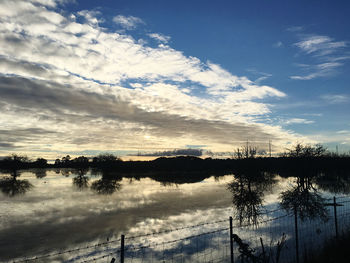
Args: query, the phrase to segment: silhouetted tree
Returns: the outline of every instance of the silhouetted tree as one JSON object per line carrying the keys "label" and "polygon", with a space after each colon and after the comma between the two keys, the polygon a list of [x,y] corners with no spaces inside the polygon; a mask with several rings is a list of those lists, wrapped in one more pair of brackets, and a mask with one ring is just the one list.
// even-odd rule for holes
{"label": "silhouetted tree", "polygon": [[87,164],[89,161],[90,160],[86,157],[84,156],[80,156],[72,160],[74,163],[83,164]]}
{"label": "silhouetted tree", "polygon": [[41,167],[45,167],[47,164],[47,160],[43,158],[37,158],[35,162],[34,163],[35,166]]}
{"label": "silhouetted tree", "polygon": [[64,157],[63,156],[61,162],[65,164],[68,164],[69,163],[71,159],[70,155],[68,155]]}
{"label": "silhouetted tree", "polygon": [[250,146],[249,147],[248,142],[246,146],[242,146],[241,148],[237,148],[234,153],[234,156],[238,159],[247,158],[245,159],[251,158],[255,158],[258,152],[258,148],[255,146]]}
{"label": "silhouetted tree", "polygon": [[93,162],[96,163],[103,163],[114,162],[118,160],[119,160],[118,157],[112,154],[106,153],[102,154],[100,154],[97,156],[93,158]]}
{"label": "silhouetted tree", "polygon": [[311,145],[302,145],[301,143],[297,143],[291,150],[290,148],[286,154],[285,152],[285,156],[288,157],[304,158],[311,157],[318,157],[325,156],[327,152],[327,149],[323,146],[321,144],[317,144],[313,146]]}

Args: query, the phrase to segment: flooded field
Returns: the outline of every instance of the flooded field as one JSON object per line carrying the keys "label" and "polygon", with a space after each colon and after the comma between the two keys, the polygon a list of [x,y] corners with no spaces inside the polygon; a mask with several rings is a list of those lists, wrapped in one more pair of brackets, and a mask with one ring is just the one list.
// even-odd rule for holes
{"label": "flooded field", "polygon": [[[174,261],[203,262],[210,261],[210,256],[226,263],[229,258],[229,216],[233,217],[234,232],[253,246],[259,246],[260,236],[267,245],[274,243],[281,239],[284,232],[289,243],[289,254],[294,255],[294,218],[290,208],[294,199],[298,201],[301,235],[308,233],[301,241],[301,247],[306,238],[317,239],[334,235],[333,207],[323,206],[335,195],[346,205],[350,182],[343,177],[333,180],[322,174],[316,177],[305,178],[295,177],[282,177],[277,174],[262,173],[255,177],[239,175],[211,176],[189,182],[174,182],[154,179],[152,175],[139,176],[129,175],[107,176],[103,173],[95,170],[58,169],[54,170],[38,169],[8,173],[1,173],[0,190],[0,260],[12,262],[39,257],[35,262],[88,262],[92,260],[99,262],[111,262],[112,257],[119,258],[121,234],[125,235],[125,244],[129,252],[124,256],[132,262],[155,262],[165,260]],[[338,209],[339,227],[344,230],[348,220],[342,216],[347,214],[345,205]]]}

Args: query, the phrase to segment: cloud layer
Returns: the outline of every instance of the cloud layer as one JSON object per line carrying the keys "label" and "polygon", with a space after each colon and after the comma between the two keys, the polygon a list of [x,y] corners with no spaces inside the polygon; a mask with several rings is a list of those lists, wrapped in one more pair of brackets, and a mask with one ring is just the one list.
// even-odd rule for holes
{"label": "cloud layer", "polygon": [[316,35],[300,35],[301,40],[293,45],[299,48],[302,53],[308,56],[312,57],[316,60],[316,64],[298,64],[299,68],[301,68],[304,74],[290,76],[291,79],[300,80],[309,80],[321,77],[328,77],[336,75],[338,72],[340,67],[344,65],[344,62],[350,58],[350,57],[346,52],[346,48],[348,47],[348,43],[345,41],[336,41],[328,36]]}
{"label": "cloud layer", "polygon": [[[0,2],[0,91],[1,123],[3,128],[0,132],[1,142],[0,149],[7,153],[9,146],[19,147],[24,151],[44,151],[48,152],[89,149],[105,151],[115,149],[133,150],[144,149],[163,149],[182,148],[189,144],[208,145],[208,149],[227,150],[243,141],[250,140],[259,143],[267,142],[271,138],[278,145],[294,140],[296,136],[278,127],[261,124],[254,121],[259,117],[270,113],[270,106],[262,101],[271,97],[279,98],[284,97],[284,93],[272,87],[259,85],[245,77],[235,76],[217,64],[210,62],[202,62],[198,58],[186,56],[166,44],[170,37],[155,33],[148,36],[161,42],[156,46],[146,45],[144,39],[134,39],[131,35],[113,32],[99,26],[100,16],[97,12],[83,11],[73,14],[64,14],[55,1],[49,1],[44,4],[39,1],[22,1]],[[127,29],[135,29],[137,24],[144,23],[140,18],[118,15],[112,20]],[[36,129],[41,132],[35,133],[32,129]]]}

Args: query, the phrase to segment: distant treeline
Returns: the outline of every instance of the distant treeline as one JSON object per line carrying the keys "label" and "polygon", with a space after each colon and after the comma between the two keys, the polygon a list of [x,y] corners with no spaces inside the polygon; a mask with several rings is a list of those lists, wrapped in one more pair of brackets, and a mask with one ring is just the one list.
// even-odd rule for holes
{"label": "distant treeline", "polygon": [[236,158],[228,159],[218,159],[208,158],[204,159],[193,156],[181,156],[168,158],[161,157],[151,161],[122,161],[117,156],[110,154],[101,154],[92,158],[81,156],[76,158],[72,158],[68,155],[60,159],[56,159],[54,164],[49,164],[46,159],[42,158],[31,160],[27,157],[14,154],[5,158],[0,161],[0,169],[54,168],[96,168],[126,173],[131,172],[139,173],[156,172],[185,172],[226,173],[234,172],[237,173],[253,173],[259,171],[279,172],[283,171],[292,173],[303,171],[308,172],[312,171],[341,170],[350,170],[350,156],[330,153],[321,145],[309,146],[305,146],[298,144],[293,148],[279,157],[256,157],[252,152],[256,151],[252,148],[242,149]]}

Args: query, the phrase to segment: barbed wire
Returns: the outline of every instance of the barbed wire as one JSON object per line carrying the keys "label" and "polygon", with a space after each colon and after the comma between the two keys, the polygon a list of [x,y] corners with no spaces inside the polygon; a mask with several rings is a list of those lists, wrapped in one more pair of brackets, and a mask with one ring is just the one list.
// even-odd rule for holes
{"label": "barbed wire", "polygon": [[202,226],[214,224],[225,222],[227,222],[230,220],[228,219],[223,219],[225,220],[220,220],[212,222],[201,223],[199,224],[182,227],[169,229],[161,231],[144,234],[138,235],[137,236],[125,237],[126,240],[139,238],[141,237],[145,237],[155,235],[163,234],[171,232],[178,231],[186,229],[196,228]]}
{"label": "barbed wire", "polygon": [[[113,243],[120,242],[122,239],[116,239],[92,245],[90,245],[73,249],[63,251],[55,252],[43,255],[25,259],[21,259],[16,261],[11,262],[16,263],[28,262],[41,259],[57,256],[70,253],[88,249],[107,245]],[[130,237],[125,237],[125,240],[130,240],[143,237],[152,236],[178,231],[186,229],[190,229],[208,225],[220,223],[228,221],[228,218],[223,220],[218,220],[213,222],[209,222],[188,226],[170,229],[162,231],[149,233]],[[268,222],[282,218],[288,216],[288,214],[281,216],[276,218],[268,219],[258,222],[259,224]],[[247,224],[234,226],[234,228],[245,227],[253,225],[257,225],[253,223],[249,223]],[[268,211],[263,214],[275,212],[283,209],[280,208]],[[206,234],[205,232],[201,234],[192,236],[194,237]],[[175,240],[176,242],[181,240]],[[209,234],[213,232],[208,232]]]}
{"label": "barbed wire", "polygon": [[349,203],[350,201],[350,200],[345,200],[347,201],[344,201],[336,202],[340,204],[345,203]]}
{"label": "barbed wire", "polygon": [[350,195],[344,195],[342,196],[335,196],[337,199],[350,198]]}
{"label": "barbed wire", "polygon": [[115,251],[104,255],[102,256],[96,257],[79,262],[81,263],[85,263],[98,260],[101,259],[111,256],[115,255],[117,253],[121,251],[119,250]]}
{"label": "barbed wire", "polygon": [[[194,228],[203,226],[208,225],[220,223],[229,221],[227,220],[229,219],[222,219],[224,220],[220,220],[212,222],[207,222],[194,225],[187,226],[169,229],[161,231],[144,234],[129,237],[125,237],[125,240],[133,239],[155,235],[163,234],[167,233],[181,230]],[[271,213],[283,210],[283,208],[279,208],[272,210],[268,210],[260,214],[262,215]]]}
{"label": "barbed wire", "polygon": [[277,208],[273,210],[267,210],[262,213],[260,213],[261,215],[273,213],[281,210],[285,210],[282,208]]}
{"label": "barbed wire", "polygon": [[54,252],[52,253],[39,256],[36,256],[31,258],[23,259],[11,262],[16,263],[28,262],[41,259],[57,256],[74,252],[84,250],[91,248],[94,248],[106,245],[112,243],[119,242],[122,240],[120,239],[116,240],[108,241],[101,243],[99,243],[94,245],[90,245],[73,249],[58,252]]}
{"label": "barbed wire", "polygon": [[[138,250],[146,248],[153,248],[162,245],[162,246],[165,245],[178,242],[187,240],[202,236],[224,231],[230,229],[227,227],[225,228],[223,228],[212,231],[199,234],[195,235],[188,236],[184,238],[181,238],[173,240],[163,242],[159,243],[152,243],[148,245],[136,247],[132,247],[132,250]],[[131,247],[124,248],[126,252],[128,248],[130,248]]]}
{"label": "barbed wire", "polygon": [[246,224],[233,226],[233,228],[237,229],[238,228],[252,226],[256,226],[257,224],[261,224],[277,220],[285,217],[292,216],[291,212],[286,214],[278,217],[272,218],[271,218],[261,221],[257,223],[248,223]]}

